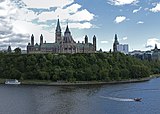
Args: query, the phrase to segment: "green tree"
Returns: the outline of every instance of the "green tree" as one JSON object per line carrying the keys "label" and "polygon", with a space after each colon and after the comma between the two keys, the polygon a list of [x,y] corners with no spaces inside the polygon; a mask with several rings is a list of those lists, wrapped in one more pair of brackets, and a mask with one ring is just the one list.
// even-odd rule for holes
{"label": "green tree", "polygon": [[19,47],[14,49],[16,55],[17,54],[21,54],[21,49]]}

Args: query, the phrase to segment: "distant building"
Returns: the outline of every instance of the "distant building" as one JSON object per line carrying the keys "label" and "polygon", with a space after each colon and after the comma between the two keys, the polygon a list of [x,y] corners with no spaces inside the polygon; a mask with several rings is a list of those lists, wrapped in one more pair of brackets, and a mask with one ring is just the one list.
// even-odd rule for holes
{"label": "distant building", "polygon": [[146,60],[151,61],[152,60],[152,56],[153,52],[152,50],[150,51],[145,51],[135,50],[131,52],[129,52],[129,56],[130,55],[142,60]]}
{"label": "distant building", "polygon": [[11,47],[9,44],[7,51],[7,53],[11,53],[12,52]]}
{"label": "distant building", "polygon": [[156,61],[160,61],[160,49],[158,49],[157,44],[155,44],[155,48],[151,51],[153,51],[152,56],[152,60]]}
{"label": "distant building", "polygon": [[80,43],[81,42],[76,43],[73,38],[71,32],[70,32],[68,24],[67,25],[66,29],[64,33],[64,35],[62,35],[59,19],[58,20],[57,25],[55,33],[55,43],[49,43],[43,42],[43,36],[41,33],[40,40],[40,44],[36,43],[35,45],[34,42],[34,36],[32,33],[31,39],[31,43],[28,43],[27,48],[27,53],[95,53],[96,51],[96,37],[94,34],[93,39],[93,43],[89,43],[88,40],[88,36],[86,35],[84,39],[85,43],[84,42]]}
{"label": "distant building", "polygon": [[120,44],[118,45],[117,46],[117,51],[120,52],[125,53],[123,54],[128,54],[128,50],[129,52],[128,48],[128,44]]}
{"label": "distant building", "polygon": [[129,52],[129,55],[133,56],[142,60],[144,59],[144,52],[140,50],[133,50],[135,51]]}
{"label": "distant building", "polygon": [[113,39],[115,39],[113,45],[113,52],[117,52],[117,50],[118,52],[117,47],[119,44],[117,36],[117,34],[115,34],[115,38]]}
{"label": "distant building", "polygon": [[150,51],[145,51],[143,59],[144,58],[146,60],[151,61],[152,59],[152,53],[154,52]]}
{"label": "distant building", "polygon": [[119,44],[117,34],[115,34],[115,38],[113,39],[115,39],[113,45],[113,52],[121,52],[125,54],[128,54],[129,50],[128,46],[129,48],[128,44]]}

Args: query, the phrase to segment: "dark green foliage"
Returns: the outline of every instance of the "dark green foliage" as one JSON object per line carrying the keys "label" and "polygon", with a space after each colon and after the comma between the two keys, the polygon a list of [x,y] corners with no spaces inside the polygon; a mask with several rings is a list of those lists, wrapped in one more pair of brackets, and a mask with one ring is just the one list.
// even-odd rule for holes
{"label": "dark green foliage", "polygon": [[21,54],[21,49],[19,47],[14,49],[16,55],[17,54]]}
{"label": "dark green foliage", "polygon": [[[113,53],[109,52],[111,53],[106,53],[84,54],[51,54],[53,53],[45,54],[29,54],[25,55],[19,54],[0,54],[0,78],[7,78],[26,79],[30,79],[51,80],[55,81],[59,80],[63,80],[72,82],[77,81],[89,81],[94,80],[105,81],[118,80],[125,79],[140,78],[147,77],[152,73],[160,73],[160,62],[156,62],[142,61],[133,57],[125,55],[121,53]],[[19,53],[18,48],[17,50],[16,53]]]}

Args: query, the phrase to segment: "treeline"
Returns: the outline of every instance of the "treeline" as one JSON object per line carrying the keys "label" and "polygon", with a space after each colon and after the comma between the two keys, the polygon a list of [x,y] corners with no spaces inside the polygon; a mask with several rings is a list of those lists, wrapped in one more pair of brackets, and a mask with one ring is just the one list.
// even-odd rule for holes
{"label": "treeline", "polygon": [[154,73],[159,73],[160,71],[160,62],[156,62],[142,61],[133,57],[125,55],[121,53],[106,53],[84,54],[53,54],[49,53],[47,54],[0,54],[0,78],[11,79],[31,79],[36,80],[34,79],[43,80],[51,80],[55,81],[59,80],[72,81],[90,81],[92,80],[107,81],[115,80],[130,79],[147,77],[151,74]]}

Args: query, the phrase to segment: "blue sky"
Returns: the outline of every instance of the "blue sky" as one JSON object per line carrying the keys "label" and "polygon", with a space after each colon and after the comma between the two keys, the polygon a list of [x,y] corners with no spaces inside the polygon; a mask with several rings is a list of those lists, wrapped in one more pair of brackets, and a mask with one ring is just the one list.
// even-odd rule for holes
{"label": "blue sky", "polygon": [[97,35],[97,39],[98,51],[101,47],[103,51],[109,51],[112,47],[113,42],[114,34],[118,34],[118,38],[120,43],[125,44],[129,44],[129,50],[149,50],[154,48],[155,42],[160,49],[160,31],[159,27],[160,23],[160,0],[1,0],[0,3],[0,50],[6,48],[10,44],[13,48],[18,47],[25,49],[28,42],[30,42],[30,35],[33,33],[35,37],[35,42],[39,43],[40,34],[43,34],[44,38],[47,42],[54,42],[55,36],[55,32],[56,22],[59,15],[61,23],[62,31],[64,32],[67,23],[68,21],[73,38],[77,41],[83,41],[85,35],[89,35],[88,36],[91,43],[94,35]]}

